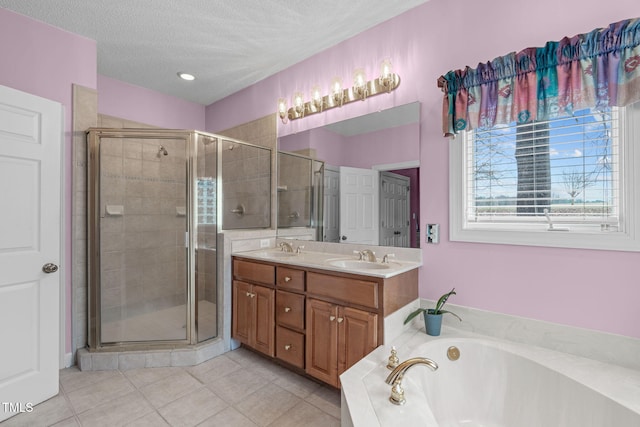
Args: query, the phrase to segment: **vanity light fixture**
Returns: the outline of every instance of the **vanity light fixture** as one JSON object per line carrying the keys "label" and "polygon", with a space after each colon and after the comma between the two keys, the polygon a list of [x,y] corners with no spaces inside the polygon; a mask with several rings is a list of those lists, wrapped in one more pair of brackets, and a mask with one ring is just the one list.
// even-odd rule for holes
{"label": "vanity light fixture", "polygon": [[178,72],[177,75],[182,79],[187,81],[191,81],[195,80],[195,76],[189,73],[183,72]]}
{"label": "vanity light fixture", "polygon": [[278,114],[283,124],[285,124],[288,122],[287,113],[288,108],[287,107],[287,101],[286,99],[282,97],[278,99]]}
{"label": "vanity light fixture", "polygon": [[380,69],[380,75],[378,81],[381,86],[387,88],[388,93],[392,88],[394,80],[393,76],[394,76],[391,62],[388,58],[382,61]]}
{"label": "vanity light fixture", "polygon": [[359,100],[364,100],[368,97],[390,92],[396,89],[400,83],[400,77],[393,72],[390,60],[386,59],[381,63],[379,76],[371,80],[367,80],[363,69],[358,69],[354,71],[353,87],[347,89],[343,87],[341,78],[337,77],[332,80],[328,95],[323,96],[318,85],[313,86],[310,100],[305,102],[303,92],[296,91],[292,98],[292,106],[288,108],[286,98],[278,98],[278,115],[283,123],[321,112]]}
{"label": "vanity light fixture", "polygon": [[342,106],[344,102],[344,91],[342,87],[342,79],[339,77],[334,77],[331,84],[331,93],[334,106]]}
{"label": "vanity light fixture", "polygon": [[294,93],[292,101],[292,108],[296,114],[296,115],[300,117],[304,117],[306,108],[307,106],[304,101],[304,97],[303,93],[298,91]]}
{"label": "vanity light fixture", "polygon": [[319,85],[314,85],[311,91],[311,105],[313,108],[314,112],[321,112],[323,108],[324,104],[324,102],[320,87]]}
{"label": "vanity light fixture", "polygon": [[365,100],[368,94],[368,87],[365,74],[364,69],[358,69],[354,71],[354,83],[352,88],[354,96],[362,100]]}

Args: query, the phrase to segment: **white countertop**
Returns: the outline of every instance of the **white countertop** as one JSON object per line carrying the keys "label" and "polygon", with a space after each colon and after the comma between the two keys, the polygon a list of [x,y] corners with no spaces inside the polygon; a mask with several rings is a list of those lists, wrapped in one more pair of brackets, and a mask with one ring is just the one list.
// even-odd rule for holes
{"label": "white countertop", "polygon": [[[349,254],[330,252],[320,252],[304,251],[300,253],[290,253],[284,252],[279,248],[264,249],[242,252],[234,252],[233,256],[294,266],[314,268],[337,272],[371,276],[374,277],[389,278],[397,275],[417,268],[422,265],[422,261],[414,261],[390,258],[388,263],[382,263],[380,256],[375,263],[363,261],[358,261],[358,254]],[[344,266],[331,265],[331,263],[339,263],[343,261],[347,261],[348,265]]]}

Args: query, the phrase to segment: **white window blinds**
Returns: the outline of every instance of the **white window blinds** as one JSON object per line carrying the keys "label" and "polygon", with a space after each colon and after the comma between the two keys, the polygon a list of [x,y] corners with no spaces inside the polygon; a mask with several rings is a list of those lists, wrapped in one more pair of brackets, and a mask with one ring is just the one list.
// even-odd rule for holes
{"label": "white window blinds", "polygon": [[464,145],[465,220],[467,224],[547,223],[549,229],[568,231],[572,227],[588,227],[602,231],[616,231],[619,226],[620,175],[619,154],[619,113],[617,107],[604,110],[587,109],[576,112],[573,116],[521,125],[512,124],[485,130],[466,131]]}

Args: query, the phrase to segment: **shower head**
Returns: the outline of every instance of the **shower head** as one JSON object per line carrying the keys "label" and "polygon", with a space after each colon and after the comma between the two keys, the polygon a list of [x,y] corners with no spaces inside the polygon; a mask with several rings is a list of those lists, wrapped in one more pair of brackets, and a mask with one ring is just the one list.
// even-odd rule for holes
{"label": "shower head", "polygon": [[160,145],[158,153],[158,157],[160,157],[161,152],[164,156],[166,156],[168,155],[168,151],[166,149],[163,145]]}

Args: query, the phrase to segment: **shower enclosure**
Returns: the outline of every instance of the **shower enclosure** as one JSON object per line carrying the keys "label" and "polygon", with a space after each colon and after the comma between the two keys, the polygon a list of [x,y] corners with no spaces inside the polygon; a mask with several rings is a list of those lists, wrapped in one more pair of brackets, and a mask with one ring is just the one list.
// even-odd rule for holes
{"label": "shower enclosure", "polygon": [[[203,132],[154,129],[89,129],[88,134],[88,265],[89,277],[88,300],[88,341],[90,350],[138,350],[148,348],[173,348],[197,344],[217,337],[222,316],[219,311],[221,296],[218,281],[217,237],[222,228],[269,227],[270,173],[270,149]],[[233,187],[234,199],[224,200],[225,186]],[[266,196],[266,204],[255,208],[256,198]],[[237,188],[249,188],[239,196]]]}

